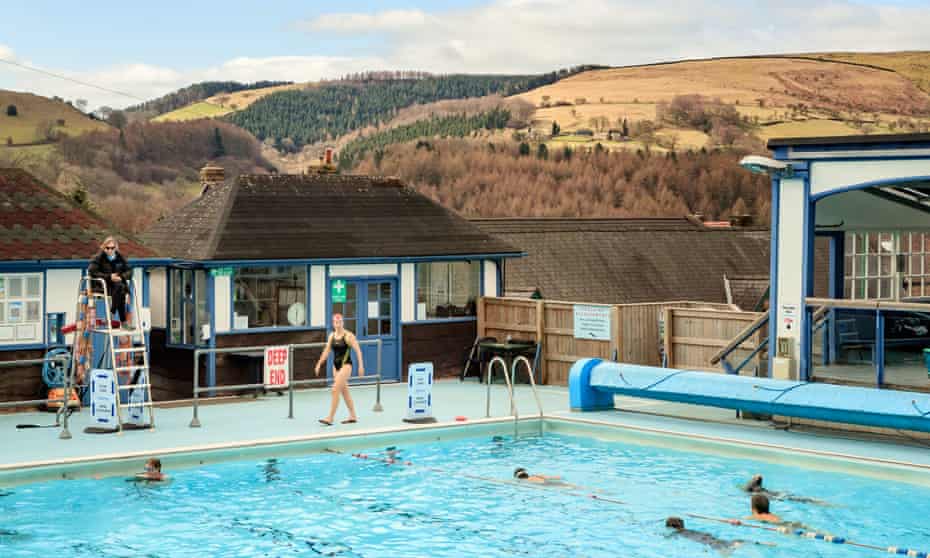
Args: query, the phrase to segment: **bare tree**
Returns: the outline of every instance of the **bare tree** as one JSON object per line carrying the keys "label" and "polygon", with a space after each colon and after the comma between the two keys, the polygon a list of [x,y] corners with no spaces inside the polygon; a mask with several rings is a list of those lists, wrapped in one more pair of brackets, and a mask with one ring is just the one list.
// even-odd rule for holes
{"label": "bare tree", "polygon": [[80,111],[86,113],[88,105],[88,101],[84,99],[76,99],[74,103],[74,106]]}

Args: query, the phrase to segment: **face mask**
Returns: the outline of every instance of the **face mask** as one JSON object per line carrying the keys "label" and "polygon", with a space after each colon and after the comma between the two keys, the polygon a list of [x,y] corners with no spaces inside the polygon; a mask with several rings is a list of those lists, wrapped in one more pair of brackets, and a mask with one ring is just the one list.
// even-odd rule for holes
{"label": "face mask", "polygon": [[108,260],[112,262],[113,261],[115,261],[116,257],[116,253],[115,251],[112,253],[107,255]]}

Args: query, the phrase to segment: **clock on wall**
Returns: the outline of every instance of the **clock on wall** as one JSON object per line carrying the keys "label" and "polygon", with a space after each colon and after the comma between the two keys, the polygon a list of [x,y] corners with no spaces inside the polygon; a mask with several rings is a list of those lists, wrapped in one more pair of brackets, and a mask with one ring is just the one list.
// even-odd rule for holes
{"label": "clock on wall", "polygon": [[289,323],[294,326],[300,326],[305,325],[305,320],[306,316],[304,303],[296,302],[289,307],[287,313],[287,318]]}

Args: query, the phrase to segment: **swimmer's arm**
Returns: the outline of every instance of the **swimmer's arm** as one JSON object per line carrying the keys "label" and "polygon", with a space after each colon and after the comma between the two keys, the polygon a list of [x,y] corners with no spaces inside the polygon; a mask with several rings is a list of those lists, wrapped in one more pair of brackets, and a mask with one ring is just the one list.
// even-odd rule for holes
{"label": "swimmer's arm", "polygon": [[359,376],[365,376],[365,370],[362,353],[361,349],[356,337],[353,333],[349,333],[348,338],[348,343],[355,353],[358,360],[358,372]]}

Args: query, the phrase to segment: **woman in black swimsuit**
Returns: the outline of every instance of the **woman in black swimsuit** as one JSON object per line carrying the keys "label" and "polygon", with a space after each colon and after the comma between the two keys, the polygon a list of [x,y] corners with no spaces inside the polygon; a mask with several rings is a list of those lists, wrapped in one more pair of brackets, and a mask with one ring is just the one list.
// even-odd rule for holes
{"label": "woman in black swimsuit", "polygon": [[364,376],[364,366],[360,347],[353,333],[343,328],[343,316],[337,313],[332,316],[333,330],[328,339],[327,344],[315,368],[316,374],[319,374],[321,367],[332,351],[334,358],[334,379],[332,389],[332,397],[330,411],[326,419],[319,419],[320,423],[326,426],[331,426],[338,408],[340,396],[344,399],[349,411],[349,418],[341,422],[345,424],[358,422],[353,400],[348,389],[348,380],[352,373],[352,361],[350,351],[354,351],[358,359],[358,368],[359,376]]}

